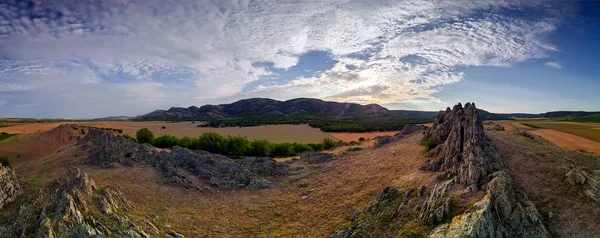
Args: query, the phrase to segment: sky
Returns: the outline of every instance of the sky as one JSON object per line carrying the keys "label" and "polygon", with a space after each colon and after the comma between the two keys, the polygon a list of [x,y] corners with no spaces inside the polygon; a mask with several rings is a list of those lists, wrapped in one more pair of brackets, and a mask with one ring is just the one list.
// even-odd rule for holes
{"label": "sky", "polygon": [[0,117],[61,118],[93,118],[118,115],[133,116],[177,106],[230,103],[243,98],[265,97],[281,100],[303,97],[364,104],[377,103],[391,109],[440,110],[459,102],[475,102],[478,107],[493,112],[526,112],[535,113],[560,110],[600,111],[600,2],[554,1],[398,1],[390,0],[350,1],[346,0],[326,1],[303,0],[287,1],[209,0],[194,1],[158,0],[80,0],[14,1],[0,0]]}

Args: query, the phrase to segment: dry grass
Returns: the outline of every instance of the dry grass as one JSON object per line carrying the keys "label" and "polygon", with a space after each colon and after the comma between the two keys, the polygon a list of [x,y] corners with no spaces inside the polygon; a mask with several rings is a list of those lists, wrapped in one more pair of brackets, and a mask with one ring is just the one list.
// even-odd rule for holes
{"label": "dry grass", "polygon": [[[248,137],[248,139],[265,139],[274,142],[289,142],[316,143],[321,141],[325,138],[331,138],[328,134],[323,132],[317,128],[313,128],[305,124],[299,125],[271,125],[251,127],[201,128],[197,127],[198,123],[185,122],[175,123],[169,123],[157,121],[143,122],[121,121],[100,121],[98,122],[80,122],[70,123],[80,125],[107,128],[123,129],[125,134],[134,136],[139,129],[146,128],[150,129],[156,136],[167,135],[171,135],[179,137],[187,136],[192,137],[197,137],[206,132],[216,132],[224,136],[235,136],[239,135]],[[0,132],[15,133],[35,133],[47,131],[65,123],[32,123],[0,128]],[[161,129],[163,125],[167,129]]]}
{"label": "dry grass", "polygon": [[[378,149],[369,148],[363,151],[353,152],[330,163],[313,167],[314,171],[308,178],[295,182],[283,184],[279,188],[256,191],[241,190],[231,191],[209,191],[199,192],[176,188],[160,184],[158,174],[151,168],[121,168],[105,170],[86,168],[95,179],[102,183],[118,186],[137,205],[134,215],[141,217],[153,214],[160,216],[160,225],[169,224],[177,231],[189,237],[207,236],[212,237],[284,236],[289,237],[326,237],[355,209],[363,209],[387,185],[393,185],[403,189],[417,188],[422,184],[433,184],[434,176],[417,168],[426,160],[422,155],[423,148],[418,143],[421,135],[415,135],[396,143],[390,144]],[[400,154],[394,157],[390,151],[396,151]]]}
{"label": "dry grass", "polygon": [[532,130],[530,133],[540,136],[558,146],[568,148],[574,150],[583,150],[595,153],[600,155],[600,143],[587,139],[573,135],[553,130],[548,129]]}
{"label": "dry grass", "polygon": [[[591,200],[583,195],[581,189],[572,186],[565,181],[565,175],[571,166],[580,166],[595,170],[600,169],[600,157],[592,155],[557,147],[547,141],[540,139],[533,141],[529,140],[511,131],[502,132],[486,132],[507,165],[512,176],[517,186],[523,189],[544,217],[544,223],[554,236],[563,237],[596,237],[600,232],[600,207]],[[549,211],[557,217],[548,218]]]}
{"label": "dry grass", "polygon": [[600,143],[600,130],[593,129],[598,127],[599,123],[590,123],[570,122],[548,121],[528,121],[525,123],[541,127],[545,129],[550,129],[562,132],[581,137]]}
{"label": "dry grass", "polygon": [[329,133],[331,136],[340,140],[347,142],[356,141],[358,142],[361,137],[367,139],[373,139],[378,136],[393,136],[399,132],[397,131],[392,131],[388,132],[379,132],[359,133]]}

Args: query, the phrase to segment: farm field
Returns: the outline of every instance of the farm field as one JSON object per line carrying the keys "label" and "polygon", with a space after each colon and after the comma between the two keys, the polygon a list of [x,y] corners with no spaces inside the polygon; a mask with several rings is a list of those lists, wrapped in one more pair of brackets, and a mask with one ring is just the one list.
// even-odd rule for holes
{"label": "farm field", "polygon": [[362,138],[369,139],[373,139],[378,136],[394,136],[399,131],[392,131],[390,132],[381,132],[361,133],[329,133],[331,136],[337,139],[344,141],[344,142],[359,141],[359,138],[364,137]]}
{"label": "farm field", "polygon": [[554,130],[548,129],[531,130],[530,133],[540,136],[548,140],[554,144],[560,147],[564,147],[575,150],[584,150],[595,153],[600,154],[600,143],[593,141],[577,136]]}
{"label": "farm field", "polygon": [[600,130],[593,129],[600,127],[600,123],[590,123],[570,122],[548,121],[539,122],[533,121],[527,121],[522,123],[530,124],[534,126],[542,127],[539,129],[549,129],[570,134],[581,137],[600,143]]}
{"label": "farm field", "polygon": [[[70,124],[107,128],[122,129],[124,134],[135,136],[136,131],[143,128],[147,128],[153,132],[155,136],[170,135],[178,137],[188,136],[191,137],[197,137],[206,132],[215,132],[225,136],[235,136],[239,135],[244,136],[251,140],[256,139],[264,139],[273,142],[290,142],[313,143],[319,142],[326,138],[330,138],[330,135],[316,128],[313,128],[305,124],[297,125],[271,125],[251,127],[231,127],[219,128],[199,127],[195,124],[190,122],[169,123],[158,121],[139,122],[123,121],[100,121],[96,122],[74,122]],[[24,124],[0,128],[0,132],[4,132],[12,134],[27,133],[35,133],[47,131],[65,123],[33,123],[29,124]],[[165,125],[166,129],[160,129]]]}

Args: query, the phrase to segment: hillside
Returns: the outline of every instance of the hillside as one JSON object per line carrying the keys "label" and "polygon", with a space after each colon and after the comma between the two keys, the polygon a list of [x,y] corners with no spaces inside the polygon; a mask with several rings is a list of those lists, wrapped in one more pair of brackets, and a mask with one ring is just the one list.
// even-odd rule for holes
{"label": "hillside", "polygon": [[[192,106],[187,108],[173,107],[167,110],[157,110],[150,113],[133,118],[135,120],[187,120],[210,119],[219,119],[232,118],[254,120],[263,120],[267,118],[288,119],[336,118],[385,118],[392,117],[434,119],[437,113],[436,111],[392,110],[390,110],[377,104],[362,105],[354,103],[345,103],[325,101],[319,99],[303,98],[292,99],[285,101],[281,101],[265,98],[252,98],[240,100],[231,104],[209,105],[205,105],[200,107]],[[481,117],[485,120],[508,120],[508,117],[490,113],[481,109]]]}

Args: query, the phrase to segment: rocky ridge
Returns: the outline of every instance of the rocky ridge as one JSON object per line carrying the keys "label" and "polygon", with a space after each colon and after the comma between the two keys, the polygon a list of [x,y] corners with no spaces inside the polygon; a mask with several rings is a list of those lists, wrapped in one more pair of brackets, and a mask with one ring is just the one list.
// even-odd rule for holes
{"label": "rocky ridge", "polygon": [[293,175],[299,173],[302,168],[294,168],[284,163],[276,162],[273,158],[261,157],[250,157],[242,159],[231,159],[225,156],[202,151],[194,151],[176,146],[170,151],[158,151],[150,145],[146,144],[141,145],[123,137],[100,129],[90,128],[88,133],[78,144],[88,155],[85,163],[102,167],[130,166],[137,165],[154,167],[164,174],[164,182],[181,187],[199,189],[211,187],[222,189],[244,188],[255,189],[270,187],[275,184],[268,177]]}
{"label": "rocky ridge", "polygon": [[[417,191],[400,192],[392,188],[386,188],[377,199],[361,213],[355,213],[350,220],[351,226],[333,233],[332,237],[360,237],[373,232],[383,232],[382,236],[390,236],[395,232],[380,228],[394,220],[402,226],[415,223],[416,218],[427,226],[435,228],[427,235],[431,237],[551,237],[542,222],[542,217],[536,208],[523,193],[514,187],[512,180],[502,159],[489,142],[484,132],[482,121],[474,104],[468,102],[463,109],[461,104],[439,112],[432,126],[424,132],[422,143],[432,146],[426,154],[430,159],[422,165],[421,169],[438,173],[438,182],[432,187],[421,186]],[[426,235],[409,233],[402,234],[421,236]],[[413,232],[420,229],[407,228]],[[403,227],[397,232],[406,232]],[[471,205],[465,204],[474,200]],[[463,199],[471,197],[468,201]],[[381,221],[388,222],[383,225]]]}
{"label": "rocky ridge", "polygon": [[23,183],[21,179],[17,174],[12,168],[3,166],[0,163],[0,210],[6,205],[14,201],[17,197],[23,193]]}
{"label": "rocky ridge", "polygon": [[[71,168],[66,175],[41,188],[30,194],[18,204],[20,209],[14,209],[11,215],[0,223],[0,237],[99,237],[103,236],[118,237],[148,237],[160,235],[158,229],[149,229],[150,225],[141,226],[126,215],[127,211],[134,206],[116,189],[109,186],[99,188],[93,180],[84,172],[77,168]],[[145,224],[152,224],[147,220]]]}

